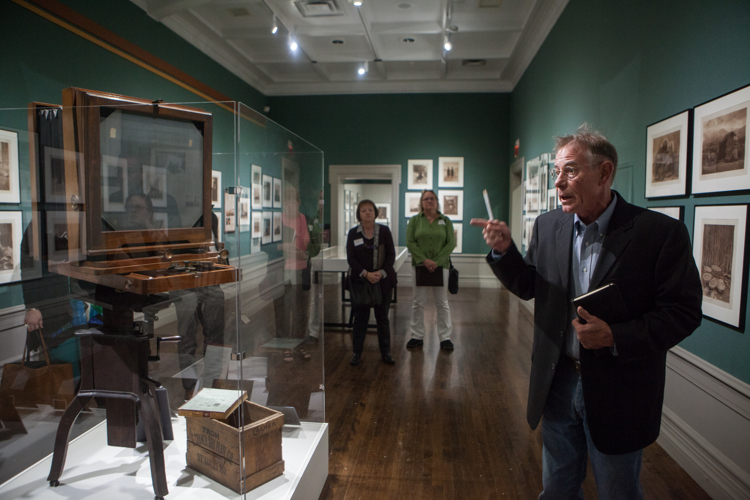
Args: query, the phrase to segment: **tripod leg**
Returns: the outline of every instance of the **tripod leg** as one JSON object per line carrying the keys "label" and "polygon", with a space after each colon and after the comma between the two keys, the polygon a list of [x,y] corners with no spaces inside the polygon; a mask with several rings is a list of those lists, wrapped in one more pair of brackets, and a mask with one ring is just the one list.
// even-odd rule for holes
{"label": "tripod leg", "polygon": [[145,386],[141,399],[141,410],[145,428],[151,471],[153,488],[157,497],[162,497],[168,494],[162,434],[160,423],[160,415],[157,411],[157,400],[155,386],[151,381],[142,381]]}
{"label": "tripod leg", "polygon": [[86,395],[78,395],[72,401],[65,411],[58,426],[55,442],[51,469],[47,479],[51,486],[58,486],[59,482],[65,463],[70,432],[75,421],[78,415],[94,396]]}

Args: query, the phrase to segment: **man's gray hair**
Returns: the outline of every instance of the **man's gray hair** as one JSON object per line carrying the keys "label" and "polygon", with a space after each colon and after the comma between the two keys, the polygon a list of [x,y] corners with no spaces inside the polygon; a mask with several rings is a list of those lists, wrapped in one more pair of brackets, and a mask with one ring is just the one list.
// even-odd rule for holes
{"label": "man's gray hair", "polygon": [[617,171],[618,161],[618,157],[616,149],[612,143],[601,133],[590,128],[587,123],[583,123],[578,129],[576,133],[563,136],[555,137],[555,153],[567,146],[573,144],[583,148],[586,153],[589,162],[592,167],[596,166],[605,161],[611,161],[614,167],[612,175],[612,181]]}

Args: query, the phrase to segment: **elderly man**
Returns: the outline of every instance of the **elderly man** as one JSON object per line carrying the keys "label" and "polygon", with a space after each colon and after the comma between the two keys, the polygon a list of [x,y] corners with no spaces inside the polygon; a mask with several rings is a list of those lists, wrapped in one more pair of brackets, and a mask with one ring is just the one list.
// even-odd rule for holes
{"label": "elderly man", "polygon": [[[583,498],[582,485],[589,455],[600,499],[643,499],[639,478],[643,448],[656,440],[660,427],[667,350],[692,333],[700,325],[702,292],[686,226],[681,222],[630,204],[611,188],[617,166],[617,154],[613,145],[603,136],[584,125],[574,134],[557,138],[555,166],[549,173],[554,177],[561,208],[537,217],[525,258],[512,242],[506,223],[474,219],[472,225],[483,227],[484,239],[492,249],[486,260],[503,284],[522,299],[535,298],[535,321],[527,420],[534,429],[542,418],[543,448],[543,490],[539,499]],[[571,299],[609,283],[616,283],[627,311],[626,317],[610,324],[579,306],[575,311]]]}

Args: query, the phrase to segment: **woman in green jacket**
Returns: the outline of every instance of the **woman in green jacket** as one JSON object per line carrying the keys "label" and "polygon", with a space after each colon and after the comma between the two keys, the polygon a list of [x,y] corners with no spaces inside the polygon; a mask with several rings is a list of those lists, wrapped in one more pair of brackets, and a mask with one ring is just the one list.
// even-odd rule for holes
{"label": "woman in green jacket", "polygon": [[[452,325],[448,299],[448,279],[450,256],[456,244],[452,222],[440,212],[437,196],[433,190],[424,190],[420,200],[420,213],[410,219],[407,227],[406,244],[412,258],[412,280],[414,284],[414,295],[410,325],[411,338],[407,344],[407,348],[421,347],[425,335],[424,306],[431,290],[437,311],[437,326],[441,349],[451,351],[454,347],[451,341]],[[424,267],[427,273],[442,273],[442,286],[419,286],[416,278],[418,267]]]}

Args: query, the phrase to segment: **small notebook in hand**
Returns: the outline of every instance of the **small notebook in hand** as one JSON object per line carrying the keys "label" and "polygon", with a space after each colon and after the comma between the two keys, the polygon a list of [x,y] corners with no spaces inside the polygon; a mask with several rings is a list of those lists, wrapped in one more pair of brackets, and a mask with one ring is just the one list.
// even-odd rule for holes
{"label": "small notebook in hand", "polygon": [[[618,287],[615,283],[610,283],[573,299],[572,302],[577,310],[579,306],[584,308],[588,313],[601,319],[609,324],[619,323],[628,319],[628,311]],[[585,320],[579,318],[580,322],[585,324]]]}
{"label": "small notebook in hand", "polygon": [[434,272],[430,272],[424,265],[415,266],[416,278],[416,286],[428,286],[443,287],[443,275],[442,268],[438,267]]}

